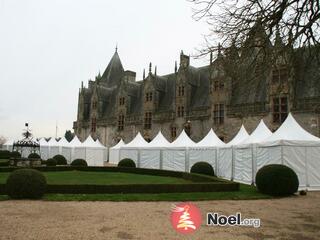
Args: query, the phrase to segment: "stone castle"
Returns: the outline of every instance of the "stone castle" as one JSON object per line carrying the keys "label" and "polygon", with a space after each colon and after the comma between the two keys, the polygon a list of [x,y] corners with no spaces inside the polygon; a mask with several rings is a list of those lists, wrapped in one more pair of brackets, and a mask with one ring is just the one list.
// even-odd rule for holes
{"label": "stone castle", "polygon": [[238,131],[242,123],[250,134],[262,118],[271,130],[276,130],[284,120],[289,112],[292,112],[297,121],[307,130],[316,136],[320,136],[320,64],[303,50],[286,47],[278,32],[274,42],[268,41],[267,47],[260,51],[259,47],[249,47],[250,43],[256,43],[262,40],[266,40],[266,35],[259,26],[255,26],[251,31],[244,46],[248,47],[237,48],[233,43],[228,49],[219,50],[214,60],[211,53],[209,65],[197,68],[192,66],[190,62],[190,58],[181,51],[179,65],[175,62],[174,73],[162,76],[158,76],[156,66],[154,71],[150,62],[148,74],[143,73],[143,79],[136,82],[136,73],[123,68],[117,49],[103,74],[96,77],[94,81],[89,80],[88,87],[81,86],[79,93],[77,120],[73,126],[77,136],[83,141],[89,134],[101,141],[105,146],[113,146],[122,138],[127,143],[139,132],[150,142],[160,129],[164,135],[169,141],[173,141],[180,133],[183,128],[194,141],[200,141],[212,127],[217,135],[226,142],[230,141]]}

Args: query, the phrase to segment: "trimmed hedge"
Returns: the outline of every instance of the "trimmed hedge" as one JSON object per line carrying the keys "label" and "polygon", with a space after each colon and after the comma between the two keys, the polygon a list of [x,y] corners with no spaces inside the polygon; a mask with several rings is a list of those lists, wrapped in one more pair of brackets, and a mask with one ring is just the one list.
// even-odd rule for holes
{"label": "trimmed hedge", "polygon": [[67,161],[66,158],[62,155],[56,155],[52,158],[55,159],[57,163],[55,164],[58,165],[67,165]]}
{"label": "trimmed hedge", "polygon": [[46,184],[46,179],[43,174],[39,171],[32,169],[20,169],[11,173],[8,178],[6,184],[6,191],[9,196],[14,199],[38,199],[42,197],[46,190],[47,182]]}
{"label": "trimmed hedge", "polygon": [[0,159],[8,159],[12,156],[11,155],[10,151],[6,150],[1,150],[0,153]]}
{"label": "trimmed hedge", "polygon": [[57,161],[55,159],[51,158],[50,158],[46,160],[46,165],[49,166],[56,166],[57,165]]}
{"label": "trimmed hedge", "polygon": [[299,181],[296,173],[290,168],[286,166],[278,164],[270,164],[272,165],[267,165],[263,167],[257,172],[256,177],[256,183],[258,191],[267,194],[274,196],[286,196],[291,195],[298,191]]}
{"label": "trimmed hedge", "polygon": [[29,159],[40,159],[40,155],[36,153],[30,153],[28,156]]}
{"label": "trimmed hedge", "polygon": [[10,164],[10,160],[8,159],[0,159],[0,167],[8,167]]}
{"label": "trimmed hedge", "polygon": [[21,153],[17,151],[14,151],[10,153],[10,157],[13,158],[21,158]]}
{"label": "trimmed hedge", "polygon": [[118,167],[123,167],[136,168],[136,164],[135,163],[132,159],[126,158],[124,159],[123,159],[118,163]]}
{"label": "trimmed hedge", "polygon": [[191,168],[190,172],[193,173],[203,174],[205,175],[214,176],[214,170],[213,168],[209,163],[205,162],[198,162],[194,164]]}
{"label": "trimmed hedge", "polygon": [[71,166],[78,166],[87,167],[88,166],[86,161],[83,159],[76,159],[71,162]]}
{"label": "trimmed hedge", "polygon": [[[36,167],[35,169],[46,172],[53,171],[70,171],[77,170],[81,171],[104,172],[120,172],[142,174],[148,175],[163,176],[182,178],[191,181],[191,183],[181,184],[139,184],[117,185],[47,185],[47,193],[72,193],[76,194],[103,193],[149,193],[184,192],[197,192],[220,191],[238,191],[241,184],[210,176],[190,173],[173,171],[167,170],[151,169],[119,167],[94,167],[72,166],[59,166],[53,167],[47,166],[49,167]],[[10,172],[18,168],[11,168],[1,169],[0,167],[0,172]],[[5,186],[0,184],[0,194],[5,191]]]}

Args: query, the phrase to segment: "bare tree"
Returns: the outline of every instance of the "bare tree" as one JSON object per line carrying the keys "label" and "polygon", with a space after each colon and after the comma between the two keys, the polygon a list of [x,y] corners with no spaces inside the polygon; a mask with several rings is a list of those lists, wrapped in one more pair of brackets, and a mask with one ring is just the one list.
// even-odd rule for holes
{"label": "bare tree", "polygon": [[[188,0],[194,4],[194,12],[193,17],[197,20],[205,19],[210,26],[210,33],[206,38],[206,47],[200,50],[199,56],[205,55],[209,52],[218,50],[218,43],[219,41],[224,49],[233,43],[238,47],[243,47],[250,31],[255,24],[259,22],[263,28],[268,38],[272,40],[276,39],[277,34],[282,36],[284,45],[291,48],[315,48],[319,49],[320,35],[320,4],[319,0]],[[260,47],[265,47],[269,42],[259,41]]]}

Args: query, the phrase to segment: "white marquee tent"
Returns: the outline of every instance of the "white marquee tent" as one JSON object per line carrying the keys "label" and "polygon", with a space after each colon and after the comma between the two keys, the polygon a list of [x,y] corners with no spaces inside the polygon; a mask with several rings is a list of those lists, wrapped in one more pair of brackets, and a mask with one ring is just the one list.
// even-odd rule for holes
{"label": "white marquee tent", "polygon": [[7,140],[4,144],[3,143],[2,150],[5,150],[12,151],[14,140],[10,139],[12,140]]}
{"label": "white marquee tent", "polygon": [[76,159],[85,159],[85,150],[86,149],[82,148],[82,144],[78,137],[76,136],[74,136],[74,137],[70,143],[69,144],[70,148],[71,146],[71,162]]}
{"label": "white marquee tent", "polygon": [[238,182],[249,184],[254,183],[256,172],[256,157],[257,151],[256,144],[261,142],[266,139],[272,135],[272,133],[269,129],[265,124],[262,119],[256,128],[249,137],[248,137],[241,143],[234,146],[234,168],[233,166],[234,175],[233,179]]}
{"label": "white marquee tent", "polygon": [[275,133],[257,146],[257,171],[263,166],[269,164],[283,164],[292,168],[297,174],[299,179],[300,189],[306,188],[310,190],[320,190],[320,139],[305,131],[296,121],[290,113],[285,121]]}
{"label": "white marquee tent", "polygon": [[53,136],[49,141],[48,143],[49,145],[49,158],[52,158],[57,155],[60,154],[60,148],[59,144]]}
{"label": "white marquee tent", "polygon": [[141,168],[145,168],[162,169],[163,155],[164,148],[169,146],[170,142],[165,138],[161,132],[160,130],[159,132],[156,136],[146,147],[141,149],[140,152],[140,166]]}
{"label": "white marquee tent", "polygon": [[204,162],[202,161],[209,163],[214,169],[216,172],[217,166],[218,147],[226,146],[225,145],[225,143],[219,139],[215,133],[211,128],[208,133],[201,141],[197,143],[195,147],[191,147],[189,151],[189,172],[191,168],[196,162]]}
{"label": "white marquee tent", "polygon": [[139,163],[140,157],[140,153],[139,149],[144,148],[148,145],[148,141],[147,143],[144,138],[141,135],[139,131],[138,133],[134,139],[123,147],[120,147],[120,160],[125,158],[129,158],[133,160],[136,164],[137,167],[140,167],[140,161]]}
{"label": "white marquee tent", "polygon": [[216,174],[221,177],[227,179],[231,179],[233,176],[233,172],[232,168],[234,159],[234,145],[239,144],[245,140],[249,137],[249,135],[243,125],[242,125],[239,131],[235,137],[225,146],[219,148],[218,155],[218,161]]}
{"label": "white marquee tent", "polygon": [[124,146],[125,146],[125,144],[123,140],[121,139],[117,144],[109,149],[109,163],[118,164],[118,163],[120,160],[120,148]]}
{"label": "white marquee tent", "polygon": [[44,139],[46,138],[42,138],[39,140],[40,148],[40,155],[42,159],[47,160],[49,157],[49,143]]}
{"label": "white marquee tent", "polygon": [[89,135],[86,140],[82,143],[81,147],[74,148],[76,152],[77,150],[83,153],[84,150],[84,158],[87,162],[89,167],[90,166],[104,166],[104,164],[106,149],[99,141],[94,141],[94,139]]}
{"label": "white marquee tent", "polygon": [[189,148],[194,147],[196,147],[196,143],[191,140],[184,130],[183,130],[176,140],[174,141],[163,151],[163,155],[162,168],[167,170],[182,171],[188,171],[189,169]]}
{"label": "white marquee tent", "polygon": [[59,150],[60,154],[64,156],[66,159],[68,164],[72,163],[71,162],[71,160],[72,148],[70,144],[65,137],[62,137],[58,143],[60,149]]}

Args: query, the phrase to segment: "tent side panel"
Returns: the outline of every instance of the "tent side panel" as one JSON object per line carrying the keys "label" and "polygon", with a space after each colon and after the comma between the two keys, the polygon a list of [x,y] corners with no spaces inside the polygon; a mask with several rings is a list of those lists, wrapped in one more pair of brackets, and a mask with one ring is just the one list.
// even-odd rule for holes
{"label": "tent side panel", "polygon": [[216,149],[190,149],[189,152],[189,171],[194,164],[198,162],[206,162],[210,164],[214,169],[214,170],[216,174],[216,168],[215,164],[216,158]]}
{"label": "tent side panel", "polygon": [[138,149],[120,149],[120,162],[123,159],[127,158],[132,159],[135,163],[137,167],[138,165]]}
{"label": "tent side panel", "polygon": [[180,171],[185,171],[185,150],[173,150],[169,149],[171,150],[164,150],[163,153],[163,169],[167,170]]}
{"label": "tent side panel", "polygon": [[308,189],[313,190],[320,190],[320,147],[309,147],[306,149],[307,155],[307,171],[308,177],[307,175],[308,183]]}
{"label": "tent side panel", "polygon": [[155,149],[142,149],[140,153],[140,167],[143,168],[160,169],[160,148],[159,150]]}
{"label": "tent side panel", "polygon": [[218,163],[218,172],[219,176],[225,179],[231,179],[232,171],[232,148],[221,148],[220,150],[219,148]]}
{"label": "tent side panel", "polygon": [[283,153],[284,165],[285,165],[293,169],[296,173],[298,177],[299,181],[299,187],[306,187],[306,170],[305,151],[305,147],[295,146],[283,146]]}
{"label": "tent side panel", "polygon": [[248,184],[252,184],[252,152],[251,148],[235,148],[234,153],[235,163],[235,167],[234,180],[240,182]]}

